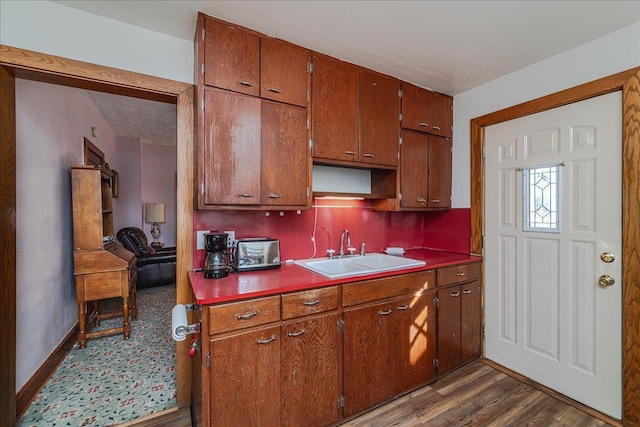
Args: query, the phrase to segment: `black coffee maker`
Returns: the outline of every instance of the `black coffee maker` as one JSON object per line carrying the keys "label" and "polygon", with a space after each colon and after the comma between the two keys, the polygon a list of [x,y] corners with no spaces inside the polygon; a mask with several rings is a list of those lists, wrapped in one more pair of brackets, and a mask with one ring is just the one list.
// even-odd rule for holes
{"label": "black coffee maker", "polygon": [[218,278],[227,277],[229,270],[229,254],[227,250],[227,245],[228,233],[209,233],[204,235],[206,255],[204,273],[205,278]]}

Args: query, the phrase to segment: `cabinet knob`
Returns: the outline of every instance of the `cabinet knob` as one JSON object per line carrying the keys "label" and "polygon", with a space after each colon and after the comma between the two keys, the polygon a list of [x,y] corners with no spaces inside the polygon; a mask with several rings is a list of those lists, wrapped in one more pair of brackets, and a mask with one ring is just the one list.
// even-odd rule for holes
{"label": "cabinet knob", "polygon": [[467,290],[463,290],[463,294],[471,294],[472,291],[469,289],[465,289]]}
{"label": "cabinet knob", "polygon": [[417,198],[417,202],[420,203],[425,203],[428,201],[424,198]]}
{"label": "cabinet knob", "polygon": [[304,328],[296,332],[289,332],[287,335],[290,337],[296,337],[300,336],[306,332],[306,331]]}
{"label": "cabinet knob", "polygon": [[364,157],[373,158],[375,157],[374,154],[368,153],[364,153]]}
{"label": "cabinet knob", "polygon": [[441,127],[437,126],[433,126],[431,127],[435,130],[441,130]]}
{"label": "cabinet knob", "polygon": [[315,306],[316,305],[320,303],[320,300],[314,300],[312,301],[304,301],[303,300],[302,305],[309,307]]}
{"label": "cabinet knob", "polygon": [[278,199],[284,197],[280,194],[274,193],[270,193],[266,195],[267,198],[276,199]]}
{"label": "cabinet knob", "polygon": [[449,295],[452,297],[457,297],[461,294],[458,292],[454,292]]}
{"label": "cabinet knob", "polygon": [[236,319],[239,320],[246,320],[251,318],[258,314],[258,311],[254,310],[255,311],[250,311],[246,313],[238,314],[235,315]]}
{"label": "cabinet knob", "polygon": [[440,203],[440,200],[438,199],[431,199],[431,202],[434,203]]}
{"label": "cabinet knob", "polygon": [[254,85],[253,83],[245,80],[241,80],[237,83],[244,86],[253,87]]}
{"label": "cabinet knob", "polygon": [[424,122],[421,122],[420,121],[419,126],[424,127],[428,127],[428,123]]}
{"label": "cabinet knob", "polygon": [[349,155],[354,155],[358,154],[354,151],[348,150],[343,152],[346,154]]}
{"label": "cabinet knob", "polygon": [[388,315],[392,313],[392,309],[389,309],[385,311],[378,311],[378,314],[381,315]]}
{"label": "cabinet knob", "polygon": [[250,198],[255,197],[255,195],[251,193],[241,193],[237,195],[239,196],[237,197]]}
{"label": "cabinet knob", "polygon": [[464,272],[458,272],[457,271],[456,276],[461,277],[465,276],[466,273]]}
{"label": "cabinet knob", "polygon": [[281,90],[278,89],[274,87],[270,87],[266,89],[268,90],[268,91],[280,94],[281,92],[282,94]]}

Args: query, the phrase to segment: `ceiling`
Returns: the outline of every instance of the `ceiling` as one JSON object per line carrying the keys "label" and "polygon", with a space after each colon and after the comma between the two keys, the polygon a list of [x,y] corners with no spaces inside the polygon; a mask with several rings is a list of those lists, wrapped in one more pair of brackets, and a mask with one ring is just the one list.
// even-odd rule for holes
{"label": "ceiling", "polygon": [[190,41],[194,40],[197,12],[199,11],[311,49],[445,93],[455,95],[595,39],[619,29],[640,21],[640,1],[376,1],[195,1],[55,0],[61,4]]}

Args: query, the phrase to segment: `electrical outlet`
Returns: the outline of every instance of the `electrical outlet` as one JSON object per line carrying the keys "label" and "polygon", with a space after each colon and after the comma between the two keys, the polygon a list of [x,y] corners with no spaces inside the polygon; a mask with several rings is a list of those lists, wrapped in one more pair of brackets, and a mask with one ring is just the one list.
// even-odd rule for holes
{"label": "electrical outlet", "polygon": [[225,231],[223,232],[228,234],[227,243],[227,248],[230,249],[231,249],[233,245],[233,241],[235,240],[235,231]]}
{"label": "electrical outlet", "polygon": [[197,233],[197,245],[196,249],[199,250],[204,250],[205,248],[204,234],[210,233],[210,230],[198,230]]}

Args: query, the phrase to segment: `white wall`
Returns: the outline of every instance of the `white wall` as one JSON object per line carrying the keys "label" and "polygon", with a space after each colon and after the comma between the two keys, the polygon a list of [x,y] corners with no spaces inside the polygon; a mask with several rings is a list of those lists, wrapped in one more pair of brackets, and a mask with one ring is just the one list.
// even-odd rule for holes
{"label": "white wall", "polygon": [[489,113],[585,83],[629,69],[640,66],[640,22],[575,48],[527,67],[458,95],[454,96],[453,192],[452,207],[470,207],[470,120]]}
{"label": "white wall", "polygon": [[119,177],[119,192],[118,205],[114,215],[114,232],[118,232],[121,228],[132,226],[142,229],[143,219],[143,214],[141,202],[142,196],[142,188],[141,151],[141,143],[139,138],[117,136],[116,141],[115,165],[116,163]]}
{"label": "white wall", "polygon": [[115,135],[98,111],[85,91],[26,80],[16,79],[17,201],[17,263],[16,267],[17,285],[17,341],[16,392],[24,385],[77,322],[77,310],[73,272],[73,239],[70,166],[83,163],[83,137],[91,136],[91,127],[96,125],[101,131],[98,138],[89,138],[104,152],[108,160],[112,158],[115,145]]}
{"label": "white wall", "polygon": [[[143,139],[142,144],[142,204],[149,203],[165,203],[165,224],[160,224],[161,234],[159,241],[167,246],[176,246],[176,223],[177,219],[176,210],[176,202],[177,180],[176,172],[177,160],[176,147],[146,143]],[[144,222],[143,228],[150,242],[153,241],[150,233],[151,225]]]}
{"label": "white wall", "polygon": [[191,42],[78,10],[48,1],[21,1],[1,0],[0,5],[0,40],[2,44],[96,64],[113,67],[188,83],[193,83],[194,67],[194,46]]}

